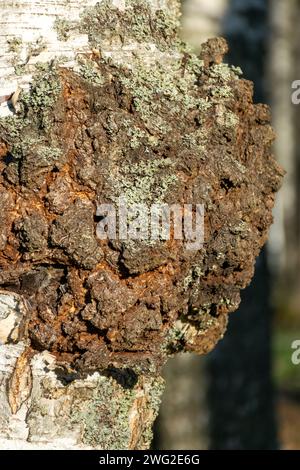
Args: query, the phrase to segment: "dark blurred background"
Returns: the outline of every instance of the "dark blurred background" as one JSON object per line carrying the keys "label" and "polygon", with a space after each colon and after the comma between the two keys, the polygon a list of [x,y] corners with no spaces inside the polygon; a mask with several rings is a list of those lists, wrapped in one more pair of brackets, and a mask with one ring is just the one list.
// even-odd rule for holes
{"label": "dark blurred background", "polygon": [[287,172],[283,187],[278,196],[274,216],[274,222],[268,244],[257,261],[255,278],[250,286],[242,293],[242,301],[239,311],[231,315],[227,334],[214,351],[204,358],[186,354],[170,360],[165,369],[165,376],[167,385],[159,418],[156,424],[154,447],[160,449],[300,449],[300,365],[294,365],[291,360],[293,340],[300,340],[300,210],[299,175],[300,105],[293,105],[291,99],[293,80],[300,80],[300,0],[182,0],[182,37],[193,46],[195,53],[199,52],[201,43],[214,36],[220,35],[226,38],[231,49],[226,61],[242,68],[245,77],[255,83],[255,102],[268,102],[272,108],[273,122],[277,137],[274,147],[275,156]]}

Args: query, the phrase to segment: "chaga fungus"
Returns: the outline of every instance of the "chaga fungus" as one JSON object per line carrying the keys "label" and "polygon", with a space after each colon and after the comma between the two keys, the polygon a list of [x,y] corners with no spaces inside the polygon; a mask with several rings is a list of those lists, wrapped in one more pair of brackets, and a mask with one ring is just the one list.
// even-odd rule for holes
{"label": "chaga fungus", "polygon": [[[48,350],[57,357],[58,362],[81,371],[131,369],[136,373],[157,371],[168,356],[178,351],[194,351],[201,354],[210,351],[225,332],[228,314],[238,307],[241,291],[249,282],[253,273],[255,259],[266,240],[275,194],[281,184],[282,174],[271,153],[271,144],[274,138],[267,106],[252,104],[252,83],[240,78],[237,70],[223,63],[221,58],[228,48],[222,39],[214,39],[205,44],[200,58],[184,51],[167,66],[149,66],[137,61],[132,68],[114,64],[98,55],[87,57],[85,67],[76,72],[54,63],[38,68],[29,93],[21,95],[16,116],[0,119],[0,217],[0,289],[23,297],[27,306],[25,336],[33,350]],[[181,239],[159,242],[98,240],[96,209],[98,203],[115,203],[123,195],[129,203],[203,204],[205,209],[205,241],[202,250],[186,250]]]}

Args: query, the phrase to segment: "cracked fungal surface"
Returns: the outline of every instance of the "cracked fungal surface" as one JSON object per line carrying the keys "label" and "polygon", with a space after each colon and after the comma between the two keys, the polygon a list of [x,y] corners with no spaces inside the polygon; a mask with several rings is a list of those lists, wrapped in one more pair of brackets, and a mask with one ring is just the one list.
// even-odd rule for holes
{"label": "cracked fungal surface", "polygon": [[[205,43],[201,58],[184,51],[167,65],[147,65],[137,57],[133,66],[118,65],[96,53],[81,58],[78,69],[70,70],[55,63],[37,66],[30,92],[21,96],[17,115],[0,120],[0,269],[0,289],[22,295],[27,304],[26,335],[34,351],[50,350],[61,364],[85,372],[92,370],[134,370],[136,374],[157,371],[168,355],[185,350],[207,353],[225,333],[228,313],[236,309],[240,300],[240,290],[248,284],[253,274],[254,261],[266,239],[268,229],[272,221],[271,209],[282,178],[282,172],[273,159],[270,148],[274,135],[267,106],[252,104],[252,83],[240,78],[240,70],[221,63],[227,45],[221,38]],[[96,236],[96,203],[116,202],[124,194],[128,203],[205,204],[205,242],[202,250],[188,252],[180,239],[152,244],[148,242],[100,241]],[[85,28],[96,29],[102,15],[93,17],[92,24],[83,23]],[[166,43],[158,26],[158,46]],[[91,33],[93,46],[97,46],[97,35]],[[119,31],[128,26],[126,17],[122,27],[119,18]],[[138,28],[133,31],[137,40]]]}

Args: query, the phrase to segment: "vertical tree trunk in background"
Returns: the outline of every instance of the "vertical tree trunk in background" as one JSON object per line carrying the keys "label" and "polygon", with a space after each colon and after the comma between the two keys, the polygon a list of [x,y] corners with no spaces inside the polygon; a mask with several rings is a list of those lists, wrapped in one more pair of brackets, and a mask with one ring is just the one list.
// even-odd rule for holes
{"label": "vertical tree trunk in background", "polygon": [[299,52],[299,28],[300,6],[299,1],[279,2],[275,0],[270,0],[270,21],[271,31],[270,44],[269,81],[271,85],[269,95],[273,111],[273,121],[277,131],[277,138],[275,144],[275,151],[279,161],[284,164],[287,171],[286,183],[278,195],[278,203],[275,209],[275,223],[270,232],[270,261],[279,263],[278,290],[276,299],[284,312],[288,312],[296,317],[299,313],[300,257],[300,199],[299,138],[300,106],[292,102],[291,96],[296,90],[291,88],[293,82],[300,79]]}
{"label": "vertical tree trunk in background", "polygon": [[207,383],[205,371],[205,360],[201,357],[189,354],[181,354],[170,360],[165,367],[163,376],[166,382],[166,386],[161,405],[158,423],[157,422],[154,446],[159,449],[200,450],[206,450],[208,447],[208,412],[206,394]]}
{"label": "vertical tree trunk in background", "polygon": [[220,35],[222,19],[226,12],[229,0],[182,0],[182,10],[183,14],[182,21],[182,36],[184,40],[191,44],[196,52],[200,52],[200,45],[210,38],[216,36]]}
{"label": "vertical tree trunk in background", "polygon": [[[233,314],[229,322],[228,334],[216,349],[207,357],[208,385],[208,404],[210,416],[211,432],[210,447],[214,449],[253,450],[277,449],[277,439],[274,400],[274,393],[271,375],[271,356],[270,352],[271,338],[271,315],[269,301],[269,290],[265,254],[258,259],[255,276],[251,285],[242,295],[242,302],[237,314]],[[226,396],[227,400],[219,399]]]}
{"label": "vertical tree trunk in background", "polygon": [[[291,103],[292,87],[292,82],[299,79],[299,61],[296,52],[299,48],[298,34],[299,4],[298,0],[291,0],[287,2],[282,2],[275,0],[269,0],[269,13],[271,34],[269,38],[269,47],[270,53],[266,92],[272,106],[272,113],[273,123],[277,133],[274,149],[279,162],[283,164],[287,172],[285,184],[278,196],[278,203],[274,211],[275,221],[270,233],[269,249],[270,253],[270,262],[279,272],[279,281],[283,288],[284,300],[286,305],[293,297],[299,290],[299,240],[298,236],[299,204],[297,197],[297,187],[299,187],[297,179],[297,154],[299,146],[296,145],[298,135],[297,128],[297,107]],[[288,289],[288,295],[284,294]]]}
{"label": "vertical tree trunk in background", "polygon": [[[208,399],[211,418],[211,447],[219,449],[273,449],[277,447],[277,439],[274,404],[274,393],[271,372],[271,337],[272,319],[270,303],[270,295],[269,274],[265,251],[260,257],[256,266],[256,273],[251,285],[242,295],[242,301],[238,312],[230,317],[227,336],[207,358],[208,382]],[[232,0],[223,23],[223,33],[229,43],[230,49],[228,60],[235,65],[240,64],[246,77],[255,83],[255,102],[264,102],[266,84],[264,81],[267,43],[268,37],[268,0]],[[219,399],[226,396],[229,400]]]}

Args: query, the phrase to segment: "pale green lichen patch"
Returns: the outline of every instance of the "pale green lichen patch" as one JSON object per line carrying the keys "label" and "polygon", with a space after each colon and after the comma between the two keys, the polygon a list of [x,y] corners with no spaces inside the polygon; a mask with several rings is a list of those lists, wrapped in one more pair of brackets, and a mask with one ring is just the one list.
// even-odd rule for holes
{"label": "pale green lichen patch", "polygon": [[202,270],[201,266],[193,266],[190,270],[186,277],[184,278],[183,282],[183,286],[185,290],[191,287],[192,286],[196,289],[200,279],[204,274],[203,270]]}
{"label": "pale green lichen patch", "polygon": [[239,119],[237,115],[231,111],[227,109],[224,105],[220,105],[216,107],[216,122],[221,126],[228,129],[237,127],[239,123]]}
{"label": "pale green lichen patch", "polygon": [[135,149],[139,148],[142,143],[143,139],[148,139],[148,134],[142,129],[134,125],[135,124],[131,125],[129,121],[123,123],[125,124],[126,126],[128,122],[128,129],[127,134],[130,140],[130,148]]}
{"label": "pale green lichen patch", "polygon": [[120,197],[124,198],[129,206],[133,204],[144,204],[149,206],[152,204],[162,202],[170,189],[175,185],[179,178],[174,174],[170,174],[170,170],[175,164],[169,159],[157,159],[124,166],[113,179],[113,184],[115,188],[115,197],[116,199]]}
{"label": "pale green lichen patch", "polygon": [[188,323],[184,323],[179,319],[174,323],[173,328],[170,329],[166,338],[164,342],[162,343],[161,348],[162,352],[168,355],[172,355],[183,350],[184,348],[184,338],[185,332],[188,327]]}
{"label": "pale green lichen patch", "polygon": [[40,35],[35,41],[27,42],[18,37],[14,37],[8,40],[9,51],[12,55],[10,60],[11,64],[14,68],[15,74],[19,76],[27,74],[31,74],[35,67],[29,63],[31,58],[39,56],[41,53],[47,49],[47,44],[45,38]]}
{"label": "pale green lichen patch", "polygon": [[176,62],[168,67],[162,67],[159,63],[154,67],[148,67],[141,63],[137,63],[133,69],[128,71],[126,75],[120,77],[121,82],[126,90],[132,94],[135,108],[147,126],[153,128],[154,131],[165,134],[170,130],[168,120],[164,119],[165,109],[168,109],[169,113],[175,115],[193,110],[199,110],[200,113],[208,109],[210,105],[197,95],[196,75],[192,73],[188,73],[183,77],[180,62]]}
{"label": "pale green lichen patch", "polygon": [[18,114],[16,119],[28,118],[28,120],[37,123],[37,125],[43,129],[49,128],[50,124],[50,112],[56,104],[62,90],[61,83],[58,73],[57,64],[53,63],[48,64],[37,64],[33,80],[31,84],[29,92],[25,93],[25,92],[22,93],[19,101],[19,106],[21,110]]}
{"label": "pale green lichen patch", "polygon": [[114,6],[111,0],[104,0],[100,3],[97,3],[95,6],[86,8],[81,17],[79,28],[79,32],[88,34],[90,43],[94,47],[100,47],[107,41],[111,42],[118,41],[125,45],[132,42],[147,43],[155,43],[159,49],[164,50],[171,47],[173,48],[178,41],[177,35],[177,31],[179,24],[177,15],[170,11],[161,9],[153,10],[149,1],[145,0],[126,0],[126,7],[124,11]]}
{"label": "pale green lichen patch", "polygon": [[103,85],[105,81],[105,80],[95,62],[89,59],[84,57],[79,57],[78,60],[79,67],[78,72],[80,76],[89,82],[95,85]]}
{"label": "pale green lichen patch", "polygon": [[220,102],[220,99],[228,100],[234,97],[232,88],[232,84],[238,77],[241,73],[241,70],[239,68],[233,67],[225,63],[212,65],[209,70],[209,79],[205,87],[210,98],[212,102]]}
{"label": "pale green lichen patch", "polygon": [[225,85],[221,86],[217,86],[216,88],[212,87],[210,91],[211,95],[213,99],[219,102],[220,99],[228,99],[233,98],[233,94],[232,89],[229,85]]}
{"label": "pale green lichen patch", "polygon": [[29,125],[29,121],[25,119],[19,119],[15,117],[11,116],[8,116],[8,117],[0,119],[0,137],[4,138],[5,137],[7,141],[12,143],[17,141],[19,138],[20,134],[25,127]]}
{"label": "pale green lichen patch", "polygon": [[[154,419],[158,416],[161,403],[161,399],[165,388],[165,381],[160,377],[156,377],[158,378],[153,379],[149,388],[149,393],[150,397],[148,407],[150,409]],[[142,441],[143,445],[140,446],[143,448],[150,448],[153,438],[153,426],[145,426],[145,430],[142,436]]]}
{"label": "pale green lichen patch", "polygon": [[[130,441],[129,413],[134,401],[135,395],[134,390],[126,390],[117,384],[112,378],[100,377],[99,384],[87,397],[86,401],[81,399],[78,403],[74,402],[72,408],[72,422],[80,424],[83,429],[82,434],[83,443],[93,447],[99,447],[103,449],[118,450],[127,449]],[[107,402],[109,396],[109,407]]]}
{"label": "pale green lichen patch", "polygon": [[44,160],[47,162],[52,160],[54,161],[59,159],[62,155],[62,151],[60,148],[54,147],[48,147],[41,145],[37,150],[40,159]]}
{"label": "pale green lichen patch", "polygon": [[61,91],[61,83],[56,70],[55,64],[38,64],[36,73],[29,93],[23,95],[22,100],[23,104],[37,112],[41,112],[46,108],[51,108],[56,102],[59,95]]}
{"label": "pale green lichen patch", "polygon": [[35,41],[28,44],[28,53],[27,51],[28,58],[35,57],[42,53],[47,47],[47,44],[45,40],[42,36],[39,36]]}
{"label": "pale green lichen patch", "polygon": [[[124,450],[129,448],[133,441],[131,422],[134,418],[131,413],[135,402],[144,392],[139,383],[133,388],[129,390],[124,388],[111,378],[100,376],[97,385],[91,389],[84,390],[84,395],[78,393],[78,398],[73,401],[71,419],[73,423],[79,425],[82,429],[82,439],[83,443],[89,446],[106,450]],[[147,412],[150,413],[149,418],[139,423],[140,429],[139,441],[135,443],[141,448],[147,447],[151,444],[152,438],[152,424],[158,412],[160,401],[164,386],[164,381],[160,378],[149,379],[147,389],[147,401],[145,404]],[[142,420],[137,416],[137,420]]]}
{"label": "pale green lichen patch", "polygon": [[[24,136],[22,139],[18,138],[16,138],[12,148],[11,153],[15,159],[21,158],[33,148],[33,146],[37,145],[41,140],[29,135]],[[48,147],[44,147],[45,150]]]}
{"label": "pale green lichen patch", "polygon": [[73,31],[75,32],[78,28],[78,22],[70,21],[64,18],[61,18],[57,17],[54,23],[54,28],[57,34],[58,39],[61,41],[67,41]]}
{"label": "pale green lichen patch", "polygon": [[15,66],[14,64],[14,69],[15,73],[17,76],[21,76],[25,74],[26,72],[26,65],[22,64],[16,64]]}
{"label": "pale green lichen patch", "polygon": [[[53,164],[61,158],[63,153],[59,144],[53,134],[52,122],[54,118],[53,114],[53,110],[62,91],[60,78],[55,64],[38,64],[29,91],[27,92],[22,91],[17,104],[18,110],[15,115],[0,119],[0,139],[6,143],[10,154],[11,162],[5,174],[10,181],[18,182],[18,161],[24,160],[21,165],[32,168],[33,173],[35,168],[46,167]],[[24,163],[30,154],[34,155],[31,162]],[[26,168],[26,175],[29,170]]]}
{"label": "pale green lichen patch", "polygon": [[237,128],[238,124],[239,124],[239,120],[238,116],[230,111],[227,111],[224,116],[224,120],[223,122],[224,127],[231,128]]}
{"label": "pale green lichen patch", "polygon": [[225,63],[220,63],[222,64],[217,64],[213,65],[210,69],[210,75],[211,79],[218,79],[222,81],[223,82],[230,81],[233,77],[233,72],[231,68]]}
{"label": "pale green lichen patch", "polygon": [[182,139],[183,144],[184,144],[189,148],[193,149],[197,149],[199,153],[199,157],[201,157],[205,151],[206,145],[208,141],[208,137],[209,135],[207,131],[203,128],[200,128],[195,131],[189,134],[185,134]]}
{"label": "pale green lichen patch", "polygon": [[242,70],[239,66],[235,66],[231,65],[231,69],[235,74],[238,77],[243,75],[243,71]]}
{"label": "pale green lichen patch", "polygon": [[19,37],[15,36],[11,38],[8,38],[7,40],[8,48],[9,52],[18,53],[20,52],[22,44],[22,39]]}
{"label": "pale green lichen patch", "polygon": [[203,71],[204,61],[197,56],[190,50],[188,49],[187,45],[184,44],[183,51],[183,59],[186,58],[185,69],[189,72],[193,74],[198,75]]}
{"label": "pale green lichen patch", "polygon": [[123,124],[126,130],[126,134],[128,138],[129,142],[130,149],[134,150],[139,148],[143,146],[154,148],[158,145],[159,141],[159,137],[151,134],[145,129],[140,126],[136,125],[134,120],[124,119]]}

